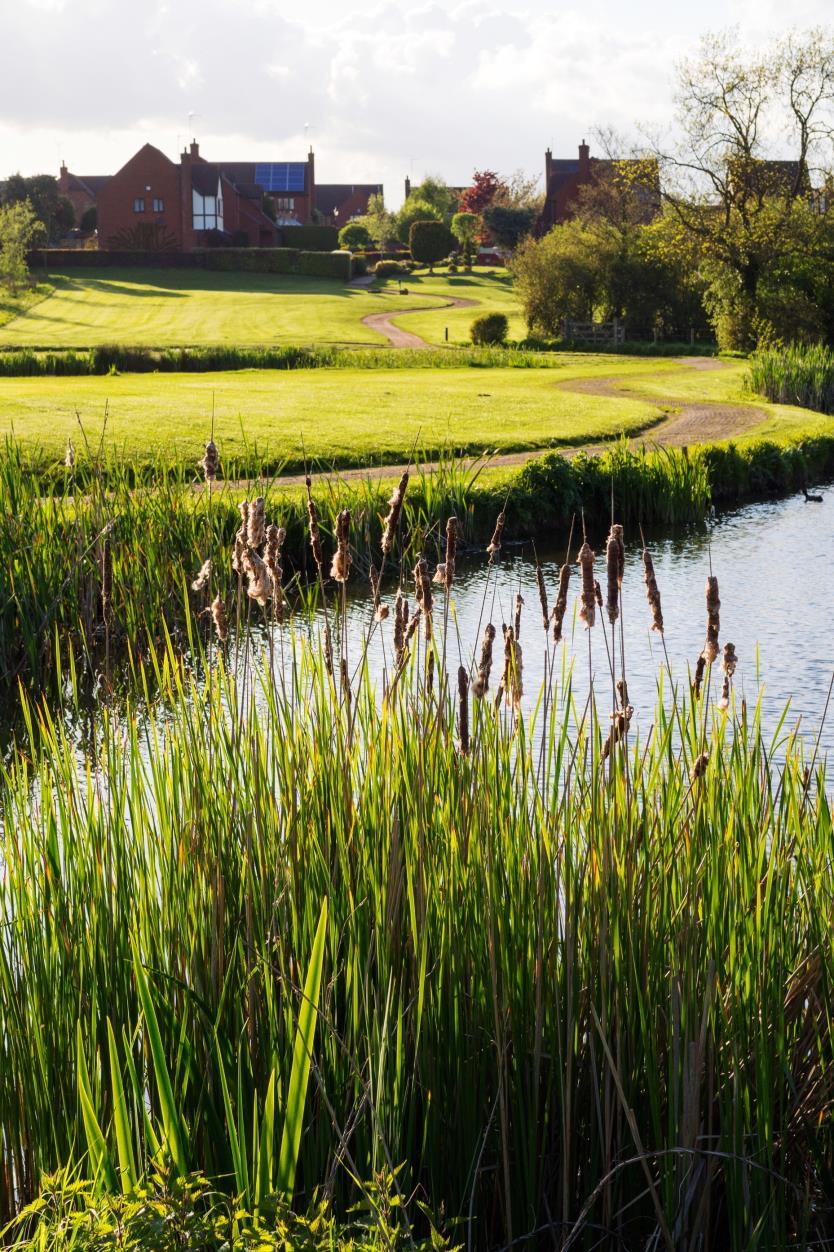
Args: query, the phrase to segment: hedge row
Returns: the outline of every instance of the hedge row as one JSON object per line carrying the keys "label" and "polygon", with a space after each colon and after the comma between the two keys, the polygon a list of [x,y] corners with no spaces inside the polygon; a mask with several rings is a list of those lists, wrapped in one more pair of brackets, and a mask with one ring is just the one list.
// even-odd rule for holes
{"label": "hedge row", "polygon": [[176,268],[224,271],[293,274],[349,280],[351,276],[351,258],[349,253],[341,252],[304,251],[294,248],[218,248],[201,250],[188,253],[139,251],[39,250],[29,254],[29,267],[36,273],[45,269],[59,271],[70,268]]}
{"label": "hedge row", "polygon": [[327,252],[338,249],[338,228],[333,226],[315,225],[304,225],[300,226],[285,226],[281,228],[281,238],[284,246],[296,248],[301,250]]}

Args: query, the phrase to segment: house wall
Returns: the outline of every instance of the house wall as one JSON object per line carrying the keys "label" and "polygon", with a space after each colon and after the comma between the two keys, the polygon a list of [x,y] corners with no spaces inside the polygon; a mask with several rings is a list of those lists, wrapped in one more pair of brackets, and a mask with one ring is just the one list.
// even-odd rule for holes
{"label": "house wall", "polygon": [[[129,241],[137,226],[158,227],[161,234],[171,241],[170,246],[180,248],[194,246],[184,240],[180,169],[157,149],[147,144],[101,188],[97,198],[99,246],[106,249],[130,246]],[[161,199],[164,206],[162,212],[154,212],[153,199]],[[141,213],[133,210],[136,198],[145,201]],[[189,223],[190,227],[190,183],[189,179]]]}
{"label": "house wall", "polygon": [[58,181],[58,188],[59,194],[65,197],[72,203],[75,214],[76,226],[80,223],[81,217],[87,209],[96,205],[96,197],[77,186],[70,187],[72,176],[63,164],[60,169]]}

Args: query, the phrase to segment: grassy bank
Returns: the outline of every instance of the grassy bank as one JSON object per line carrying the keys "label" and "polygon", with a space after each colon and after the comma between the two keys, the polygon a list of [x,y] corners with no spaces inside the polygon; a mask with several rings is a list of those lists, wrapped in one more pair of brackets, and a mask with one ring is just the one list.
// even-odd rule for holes
{"label": "grassy bank", "polygon": [[[164,696],[156,709],[103,707],[80,748],[74,733],[29,707],[27,735],[0,775],[4,873],[0,881],[0,1153],[0,1211],[38,1193],[41,1170],[73,1164],[107,1193],[130,1189],[155,1168],[172,1181],[198,1167],[223,1194],[270,1196],[283,1174],[283,1126],[291,1108],[301,1116],[291,1195],[302,1212],[322,1185],[339,1215],[369,1198],[359,1181],[396,1171],[397,1211],[420,1233],[443,1212],[460,1222],[458,1243],[493,1249],[552,1235],[564,1247],[581,1247],[612,1230],[620,1247],[779,1247],[831,1238],[834,1141],[830,1112],[832,954],[828,922],[834,885],[834,836],[822,777],[798,739],[763,740],[752,700],[722,709],[709,671],[698,700],[684,690],[656,711],[651,738],[612,737],[608,703],[575,709],[557,645],[528,607],[520,628],[523,651],[546,650],[552,665],[532,722],[514,706],[524,654],[499,644],[484,700],[467,683],[481,641],[456,639],[439,586],[432,614],[425,598],[405,661],[391,663],[384,702],[355,654],[329,669],[319,648],[299,647],[277,682],[269,656],[240,658],[234,682],[219,655],[202,685],[163,647],[151,665]],[[316,1009],[308,1085],[300,1103],[292,1076],[305,1005]],[[463,676],[446,686],[442,661],[461,646]],[[589,639],[600,666],[607,654],[600,613]],[[72,686],[64,700],[84,718]]]}

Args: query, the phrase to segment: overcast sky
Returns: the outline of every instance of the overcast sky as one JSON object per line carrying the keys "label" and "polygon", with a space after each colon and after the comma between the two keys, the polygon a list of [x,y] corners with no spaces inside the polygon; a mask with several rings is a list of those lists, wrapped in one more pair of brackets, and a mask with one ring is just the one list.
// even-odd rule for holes
{"label": "overcast sky", "polygon": [[318,182],[383,182],[391,206],[401,201],[403,176],[436,172],[453,184],[469,182],[473,167],[540,174],[548,143],[556,156],[572,156],[580,139],[600,126],[630,132],[635,122],[663,123],[669,118],[673,65],[696,47],[699,33],[737,24],[751,45],[793,26],[805,27],[832,19],[832,0],[702,0],[696,5],[657,0],[518,0],[395,3],[366,0],[280,0],[0,0],[0,175],[57,171],[61,157],[76,174],[115,172],[143,142],[151,141],[173,158],[192,132],[207,159],[301,160],[312,142]]}

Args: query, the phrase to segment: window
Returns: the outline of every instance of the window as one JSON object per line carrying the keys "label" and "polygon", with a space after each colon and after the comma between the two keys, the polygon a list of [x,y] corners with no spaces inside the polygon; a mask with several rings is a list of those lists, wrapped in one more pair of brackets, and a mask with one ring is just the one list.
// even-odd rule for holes
{"label": "window", "polygon": [[213,230],[223,230],[223,202],[221,196],[203,196],[195,190],[193,193],[192,224],[194,231]]}
{"label": "window", "polygon": [[160,213],[164,212],[164,200],[161,198],[154,198],[153,203],[153,211],[156,213]]}
{"label": "window", "polygon": [[294,198],[282,197],[277,198],[277,208],[280,210],[293,211],[295,207],[295,203]]}
{"label": "window", "polygon": [[145,203],[144,198],[135,198],[133,204],[133,211],[136,213],[143,213],[145,208]]}

